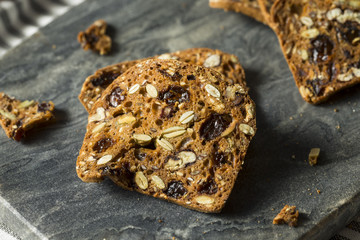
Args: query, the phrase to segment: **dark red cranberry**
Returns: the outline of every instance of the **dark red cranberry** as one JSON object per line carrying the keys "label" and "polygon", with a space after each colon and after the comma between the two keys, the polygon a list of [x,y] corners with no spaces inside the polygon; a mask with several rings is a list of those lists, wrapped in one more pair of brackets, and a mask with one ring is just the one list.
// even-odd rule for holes
{"label": "dark red cranberry", "polygon": [[94,146],[93,145],[93,150],[97,152],[97,153],[101,153],[103,152],[110,147],[115,143],[112,139],[108,138],[103,138],[105,139],[102,139],[96,142]]}
{"label": "dark red cranberry", "polygon": [[108,72],[104,72],[98,77],[91,79],[91,84],[92,82],[93,86],[101,86],[105,87],[112,83],[120,74],[121,73],[115,73],[110,71]]}
{"label": "dark red cranberry", "polygon": [[196,79],[194,75],[187,75],[187,80],[192,81],[190,80],[195,80]]}
{"label": "dark red cranberry", "polygon": [[45,102],[43,103],[39,103],[38,106],[38,112],[45,112],[49,110],[50,106],[50,104]]}
{"label": "dark red cranberry", "polygon": [[143,152],[142,153],[140,149],[135,149],[134,154],[136,159],[140,160],[141,161],[142,161],[146,158],[147,154]]}
{"label": "dark red cranberry", "polygon": [[19,141],[25,136],[25,132],[22,127],[20,127],[16,129],[13,131],[13,139],[17,141]]}
{"label": "dark red cranberry", "polygon": [[227,163],[227,159],[228,159],[227,155],[223,152],[221,152],[215,151],[213,154],[212,162],[214,167],[219,167]]}
{"label": "dark red cranberry", "polygon": [[186,194],[187,192],[186,188],[184,188],[183,183],[180,181],[170,181],[166,190],[164,190],[164,193],[168,196],[172,198],[178,199],[179,198]]}
{"label": "dark red cranberry", "polygon": [[333,43],[327,35],[318,35],[315,39],[311,40],[312,47],[310,50],[311,54],[311,58],[314,63],[321,62],[328,60],[330,55],[332,54],[332,51],[334,47],[334,45]]}
{"label": "dark red cranberry", "polygon": [[315,94],[313,95],[319,96],[323,95],[324,91],[323,85],[324,85],[323,81],[320,79],[315,79],[311,80],[307,80],[307,85],[310,85],[311,87],[311,89],[310,90]]}
{"label": "dark red cranberry", "polygon": [[340,34],[342,38],[343,39],[351,44],[356,46],[357,45],[360,43],[360,41],[355,41],[354,43],[354,39],[360,37],[360,28],[358,23],[354,21],[346,21],[345,23],[341,25],[340,29],[338,28],[336,29],[339,34],[340,32]]}
{"label": "dark red cranberry", "polygon": [[177,72],[176,72],[172,75],[165,71],[166,70],[161,69],[157,70],[162,74],[168,78],[171,78],[173,82],[174,81],[179,81],[182,77],[182,75]]}
{"label": "dark red cranberry", "polygon": [[327,72],[329,76],[329,80],[331,81],[335,79],[336,79],[337,73],[337,71],[335,63],[331,63],[328,65]]}
{"label": "dark red cranberry", "polygon": [[101,168],[103,170],[101,174],[103,175],[101,176],[110,176],[120,181],[126,186],[130,188],[131,188],[135,187],[135,183],[134,179],[135,177],[135,173],[131,172],[130,169],[130,164],[127,162],[126,162],[122,164],[120,168],[116,168],[114,169],[109,166],[108,166]]}
{"label": "dark red cranberry", "polygon": [[199,185],[197,190],[199,193],[206,194],[215,194],[218,190],[217,184],[212,176],[209,176],[206,181]]}
{"label": "dark red cranberry", "polygon": [[177,102],[182,103],[180,102],[185,102],[189,101],[190,95],[190,93],[184,88],[180,86],[176,85],[170,85],[166,90],[160,91],[159,95],[159,99],[165,101],[169,104],[174,104]]}
{"label": "dark red cranberry", "polygon": [[125,95],[121,95],[121,94],[123,91],[120,87],[116,87],[111,93],[108,97],[108,101],[110,106],[115,107],[116,107],[125,99]]}
{"label": "dark red cranberry", "polygon": [[231,116],[227,114],[224,114],[212,113],[202,124],[200,128],[200,137],[204,139],[206,141],[214,139],[219,136],[220,136],[223,131],[229,126],[232,120]]}

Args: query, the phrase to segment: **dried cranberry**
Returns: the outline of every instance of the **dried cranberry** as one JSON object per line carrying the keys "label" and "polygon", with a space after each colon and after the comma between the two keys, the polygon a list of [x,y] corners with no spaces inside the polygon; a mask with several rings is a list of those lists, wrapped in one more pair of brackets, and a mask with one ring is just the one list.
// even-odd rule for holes
{"label": "dried cranberry", "polygon": [[307,80],[307,85],[310,85],[311,89],[310,90],[317,96],[321,96],[323,94],[324,90],[324,88],[322,87],[324,84],[322,80],[320,79],[314,79],[312,80]]}
{"label": "dried cranberry", "polygon": [[222,166],[222,165],[227,163],[227,158],[228,160],[227,154],[226,156],[224,152],[221,152],[215,151],[213,154],[212,162],[214,167],[217,167]]}
{"label": "dried cranberry", "polygon": [[187,75],[187,80],[191,81],[189,80],[195,80],[196,79],[194,75]]}
{"label": "dried cranberry", "polygon": [[331,63],[328,65],[327,72],[329,76],[329,80],[331,81],[335,79],[336,79],[337,71],[335,63]]}
{"label": "dried cranberry", "polygon": [[147,154],[143,152],[142,153],[140,149],[135,149],[134,153],[135,157],[136,158],[141,161],[142,161],[146,158]]}
{"label": "dried cranberry", "polygon": [[160,113],[160,118],[167,119],[172,118],[178,110],[178,108],[174,108],[173,106],[168,106],[164,108],[163,107],[161,114]]}
{"label": "dried cranberry", "polygon": [[182,75],[177,72],[176,72],[172,75],[170,74],[166,71],[162,69],[159,69],[158,71],[165,76],[172,79],[174,81],[179,81],[182,77]]}
{"label": "dried cranberry", "polygon": [[345,49],[343,51],[344,55],[346,58],[347,59],[351,59],[352,57],[351,53],[349,53],[351,52]]}
{"label": "dried cranberry", "polygon": [[121,95],[121,94],[123,91],[120,87],[116,87],[111,93],[108,97],[108,99],[110,106],[115,107],[116,107],[125,99],[125,95]]}
{"label": "dried cranberry", "polygon": [[108,166],[101,168],[103,170],[101,174],[103,175],[101,176],[110,176],[115,178],[120,181],[125,185],[130,188],[133,188],[135,185],[135,180],[134,182],[135,174],[136,173],[131,172],[130,169],[130,164],[127,162],[126,162],[122,164],[120,168],[116,168],[114,169]]}
{"label": "dried cranberry", "polygon": [[25,132],[22,127],[20,127],[16,129],[13,132],[13,136],[12,138],[17,141],[19,141],[25,136]]}
{"label": "dried cranberry", "polygon": [[112,139],[108,138],[103,138],[105,139],[102,139],[96,142],[94,146],[93,145],[93,150],[97,152],[97,153],[101,153],[103,152],[110,147],[115,143]]}
{"label": "dried cranberry", "polygon": [[207,140],[211,140],[214,139],[220,135],[230,124],[232,120],[231,116],[227,114],[224,114],[212,113],[202,124],[200,128],[200,137],[207,141]]}
{"label": "dried cranberry", "polygon": [[165,101],[169,104],[175,104],[175,102],[180,102],[178,103],[189,101],[190,94],[187,90],[180,86],[176,85],[170,85],[166,90],[160,91],[159,95],[159,99]]}
{"label": "dried cranberry", "polygon": [[49,110],[50,106],[50,104],[45,102],[43,103],[39,103],[38,106],[38,112],[45,112]]}
{"label": "dried cranberry", "polygon": [[104,72],[98,77],[91,79],[91,84],[92,82],[93,86],[103,86],[103,87],[107,86],[113,82],[120,74],[121,73],[116,73],[109,71],[111,72]]}
{"label": "dried cranberry", "polygon": [[345,23],[341,25],[341,31],[338,27],[337,30],[338,34],[340,31],[340,34],[342,38],[343,39],[351,44],[356,45],[360,43],[360,41],[357,41],[353,43],[354,39],[360,37],[360,32],[359,25],[357,22],[353,21],[346,21]]}
{"label": "dried cranberry", "polygon": [[333,43],[327,35],[318,35],[315,39],[311,40],[311,43],[313,47],[310,49],[311,53],[311,58],[314,63],[321,62],[325,61],[329,59],[329,56],[330,54],[331,56],[334,45]]}
{"label": "dried cranberry", "polygon": [[85,38],[87,43],[91,45],[91,46],[95,46],[95,45],[98,41],[99,39],[97,35],[93,32],[89,33],[84,33]]}
{"label": "dried cranberry", "polygon": [[187,193],[186,187],[185,189],[181,181],[171,181],[170,183],[169,181],[168,188],[163,192],[168,196],[177,199],[181,197]]}
{"label": "dried cranberry", "polygon": [[217,184],[212,176],[209,176],[206,181],[199,185],[197,189],[198,192],[204,194],[215,194],[218,190]]}

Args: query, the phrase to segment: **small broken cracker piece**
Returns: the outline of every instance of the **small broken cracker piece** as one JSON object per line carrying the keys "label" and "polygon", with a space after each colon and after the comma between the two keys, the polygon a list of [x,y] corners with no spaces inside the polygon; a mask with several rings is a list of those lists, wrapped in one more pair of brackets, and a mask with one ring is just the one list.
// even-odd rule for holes
{"label": "small broken cracker piece", "polygon": [[309,163],[312,167],[313,166],[317,164],[317,160],[319,156],[320,152],[320,148],[312,148],[309,154],[309,159],[308,157]]}
{"label": "small broken cracker piece", "polygon": [[77,38],[83,49],[86,50],[90,49],[96,52],[99,52],[101,56],[102,55],[108,54],[111,48],[112,42],[111,38],[107,35],[104,33],[106,33],[107,23],[103,20],[97,20],[88,28],[87,28],[85,32],[79,32],[78,36]]}
{"label": "small broken cracker piece", "polygon": [[277,215],[273,220],[273,224],[279,225],[280,224],[287,224],[292,227],[296,227],[298,223],[299,212],[300,211],[296,210],[296,206],[293,206],[285,205],[283,209]]}
{"label": "small broken cracker piece", "polygon": [[8,137],[13,139],[19,141],[24,137],[26,132],[29,130],[54,118],[53,112],[54,108],[53,102],[39,102],[24,100],[26,101],[21,101],[14,98],[10,97],[3,93],[0,93],[0,123]]}

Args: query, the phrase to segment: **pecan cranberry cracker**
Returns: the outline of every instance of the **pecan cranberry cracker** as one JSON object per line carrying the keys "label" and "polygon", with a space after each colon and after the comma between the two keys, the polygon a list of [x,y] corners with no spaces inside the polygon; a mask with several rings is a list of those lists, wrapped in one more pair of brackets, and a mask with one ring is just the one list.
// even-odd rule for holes
{"label": "pecan cranberry cracker", "polygon": [[209,6],[213,8],[221,8],[227,11],[231,10],[232,11],[239,12],[251,17],[263,23],[266,23],[266,21],[261,13],[258,1],[256,0],[209,0]]}
{"label": "pecan cranberry cracker", "polygon": [[53,117],[54,104],[50,101],[51,102],[44,102],[40,103],[32,100],[30,101],[27,100],[23,101],[18,100],[14,98],[10,97],[3,93],[0,93],[0,123],[8,137],[13,139],[19,141],[24,137],[26,132],[31,129],[52,119]]}
{"label": "pecan cranberry cracker", "polygon": [[97,20],[84,32],[79,32],[78,36],[77,38],[83,49],[86,50],[90,49],[96,52],[100,52],[100,55],[104,55],[108,53],[110,51],[112,43],[111,39],[107,34],[106,36],[107,23],[103,20]]}
{"label": "pecan cranberry cracker", "polygon": [[206,212],[219,212],[223,207],[232,189],[239,171],[242,167],[248,146],[256,130],[255,105],[248,95],[246,88],[212,69],[175,60],[150,59],[136,64],[119,77],[106,89],[90,111],[86,135],[77,160],[77,175],[85,182],[100,182],[107,176],[123,188],[170,201],[195,210]]}
{"label": "pecan cranberry cracker", "polygon": [[283,51],[301,95],[305,100],[311,103],[318,103],[325,100],[331,95],[347,87],[351,86],[360,82],[360,1],[351,0],[347,1],[314,0],[304,1],[291,0],[287,1],[283,0],[279,0],[274,4],[271,14],[271,20],[270,24],[278,36]]}
{"label": "pecan cranberry cracker", "polygon": [[[201,66],[210,67],[223,74],[233,82],[238,82],[245,85],[245,76],[244,71],[236,56],[231,54],[226,53],[219,50],[215,50],[206,48],[193,48],[171,53],[167,53],[157,56],[151,58],[168,59],[174,59]],[[79,96],[80,101],[88,112],[89,112],[95,102],[101,95],[106,88],[119,76],[131,67],[146,59],[142,59],[140,60],[128,61],[122,62],[99,69],[92,75],[86,78]]]}

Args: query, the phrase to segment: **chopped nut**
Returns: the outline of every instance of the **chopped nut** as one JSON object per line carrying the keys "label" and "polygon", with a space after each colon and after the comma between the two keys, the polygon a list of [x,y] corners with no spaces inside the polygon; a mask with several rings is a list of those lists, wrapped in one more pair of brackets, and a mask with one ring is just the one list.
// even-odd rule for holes
{"label": "chopped nut", "polygon": [[105,118],[105,109],[101,107],[100,107],[96,109],[96,114],[93,115],[89,117],[89,123],[91,122],[104,120]]}
{"label": "chopped nut", "polygon": [[155,185],[160,189],[164,189],[165,187],[165,185],[162,179],[158,176],[157,175],[153,175],[152,177],[151,175],[151,178]]}
{"label": "chopped nut", "polygon": [[220,57],[221,56],[213,54],[215,55],[210,55],[205,61],[203,65],[205,67],[215,67],[220,65],[221,61]]}
{"label": "chopped nut", "polygon": [[201,195],[203,196],[199,196],[195,198],[195,200],[197,203],[206,205],[213,204],[215,200],[214,199],[214,198],[207,196]]}
{"label": "chopped nut", "polygon": [[13,114],[9,112],[5,111],[1,109],[0,110],[0,114],[4,116],[6,118],[7,118],[11,120],[15,120],[16,118],[17,117]]}
{"label": "chopped nut", "polygon": [[302,49],[301,52],[301,56],[302,60],[307,61],[308,59],[308,52],[304,49]]}
{"label": "chopped nut", "polygon": [[311,28],[313,29],[303,30],[305,31],[301,32],[301,36],[305,38],[308,38],[309,39],[317,37],[319,34],[319,30],[315,28]]}
{"label": "chopped nut", "polygon": [[236,97],[236,93],[245,94],[246,92],[244,88],[240,85],[238,84],[236,84],[232,86],[228,86],[225,91],[225,93],[226,97],[233,101]]}
{"label": "chopped nut", "polygon": [[151,84],[147,84],[146,86],[146,90],[150,97],[153,98],[157,98],[158,94],[158,92],[156,88]]}
{"label": "chopped nut", "polygon": [[136,84],[129,89],[129,94],[133,94],[139,90],[140,86],[139,84]]}
{"label": "chopped nut", "polygon": [[221,95],[218,89],[214,87],[214,86],[210,84],[206,84],[205,89],[210,95],[216,98],[220,98],[221,96]]}
{"label": "chopped nut", "polygon": [[163,138],[159,139],[161,138],[157,138],[156,141],[157,144],[166,150],[171,151],[175,150],[174,149],[174,147],[170,142]]}
{"label": "chopped nut", "polygon": [[165,168],[171,170],[169,171],[174,171],[185,167],[186,164],[191,163],[196,161],[196,157],[195,153],[188,151],[183,151],[178,154],[179,160],[170,159],[165,165]]}
{"label": "chopped nut", "polygon": [[32,106],[35,102],[32,100],[30,101],[26,100],[22,102],[18,105],[19,110],[20,109],[25,108]]}
{"label": "chopped nut", "polygon": [[112,155],[104,155],[104,156],[100,158],[97,162],[97,165],[100,165],[105,164],[110,161],[112,160]]}
{"label": "chopped nut", "polygon": [[343,74],[339,74],[338,76],[338,80],[341,81],[346,82],[352,80],[353,77],[352,72],[350,72]]}
{"label": "chopped nut", "polygon": [[97,126],[93,128],[92,133],[97,133],[98,132],[103,128],[105,128],[103,127],[107,124],[104,122],[101,123],[97,125]]}
{"label": "chopped nut", "polygon": [[342,13],[341,9],[337,8],[336,8],[329,10],[326,14],[326,18],[327,16],[328,20],[332,20],[336,18],[342,14]]}
{"label": "chopped nut", "polygon": [[137,173],[136,171],[135,178],[135,182],[139,187],[140,188],[144,190],[148,188],[148,181],[144,174],[142,173],[144,172],[139,171]]}
{"label": "chopped nut", "polygon": [[273,224],[287,224],[294,227],[297,226],[298,219],[299,215],[299,213],[296,209],[296,206],[293,206],[285,205],[283,209],[280,212],[273,220]]}
{"label": "chopped nut", "polygon": [[310,17],[302,16],[300,19],[301,22],[308,27],[310,27],[314,24],[311,18]]}
{"label": "chopped nut", "polygon": [[249,122],[250,120],[254,118],[255,114],[255,108],[253,104],[246,104],[245,107],[246,111],[247,115],[246,113],[246,118],[244,120],[245,122]]}
{"label": "chopped nut", "polygon": [[240,124],[239,126],[240,132],[241,130],[244,134],[249,135],[254,135],[255,133],[254,129],[250,126],[246,124]]}
{"label": "chopped nut", "polygon": [[151,136],[144,134],[133,134],[133,137],[134,139],[139,145],[144,146],[150,143],[152,139]]}
{"label": "chopped nut", "polygon": [[352,70],[353,74],[357,77],[360,77],[360,68],[352,68]]}
{"label": "chopped nut", "polygon": [[236,126],[237,122],[235,119],[229,126],[221,135],[221,137],[225,137],[230,134],[232,133]]}
{"label": "chopped nut", "polygon": [[317,160],[320,153],[320,148],[312,148],[309,154],[309,164],[312,166],[317,164]]}
{"label": "chopped nut", "polygon": [[159,56],[158,55],[158,59],[162,59],[165,60],[169,59],[173,59],[177,60],[179,58],[175,56],[170,55],[172,54],[165,53],[167,54],[163,54]]}
{"label": "chopped nut", "polygon": [[130,124],[136,121],[136,119],[133,115],[132,113],[128,113],[128,114],[121,115],[117,121],[118,124]]}
{"label": "chopped nut", "polygon": [[194,111],[188,111],[183,114],[181,116],[179,120],[179,121],[181,124],[185,124],[191,122],[194,118]]}

